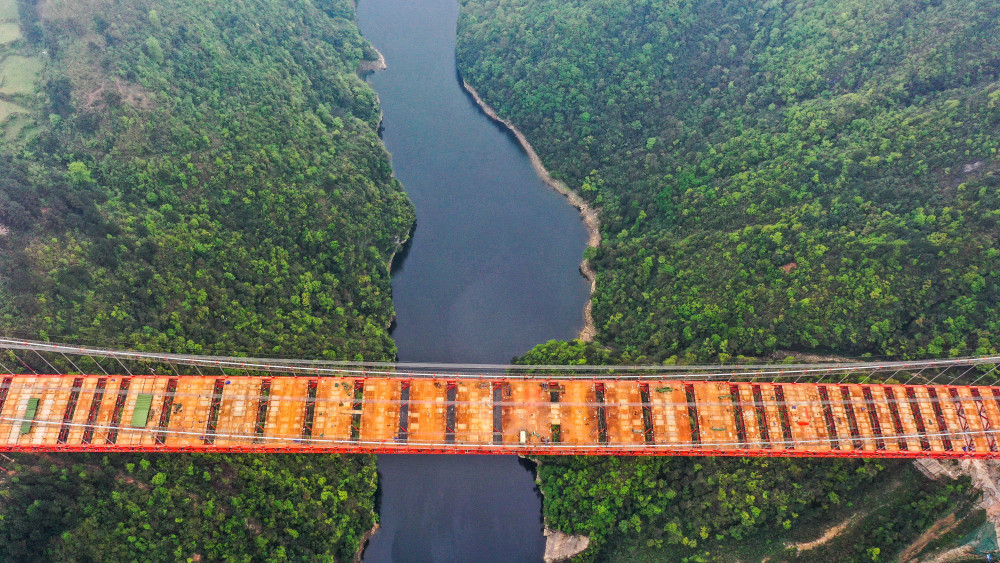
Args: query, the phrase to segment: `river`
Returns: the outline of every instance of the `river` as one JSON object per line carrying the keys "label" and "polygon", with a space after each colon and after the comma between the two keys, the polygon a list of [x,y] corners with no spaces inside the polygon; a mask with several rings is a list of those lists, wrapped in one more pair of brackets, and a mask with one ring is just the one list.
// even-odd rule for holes
{"label": "river", "polygon": [[[583,311],[590,285],[577,271],[588,236],[578,211],[537,176],[526,154],[508,132],[488,118],[462,89],[456,72],[455,45],[458,10],[457,0],[364,0],[358,4],[358,20],[364,36],[384,54],[389,68],[371,75],[370,82],[379,95],[384,115],[383,141],[391,154],[394,171],[416,206],[417,226],[408,254],[393,274],[392,290],[398,320],[393,334],[402,361],[469,362],[506,362],[545,340],[574,338],[584,324]],[[541,561],[544,545],[539,496],[530,470],[515,456],[379,456],[381,527],[365,551],[365,561]]]}

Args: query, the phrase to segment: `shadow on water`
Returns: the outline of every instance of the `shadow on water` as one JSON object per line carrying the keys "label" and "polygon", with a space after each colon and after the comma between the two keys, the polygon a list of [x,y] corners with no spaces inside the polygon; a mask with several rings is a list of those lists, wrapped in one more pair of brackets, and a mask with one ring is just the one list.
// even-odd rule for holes
{"label": "shadow on water", "polygon": [[509,141],[516,146],[521,154],[527,157],[528,153],[521,144],[514,132],[501,121],[487,114],[485,110],[479,106],[471,92],[464,88],[464,78],[460,70],[456,66],[455,71],[457,84],[462,91],[469,102],[476,107],[479,114],[493,125],[495,129],[508,138]]}
{"label": "shadow on water", "polygon": [[394,275],[402,271],[407,257],[413,244],[413,241],[416,235],[417,225],[414,224],[409,237],[403,244],[394,256],[390,265],[390,275]]}
{"label": "shadow on water", "polygon": [[[359,24],[365,36],[385,56],[389,69],[366,76],[380,97],[383,114],[381,136],[392,157],[394,173],[415,205],[419,227],[391,264],[393,300],[397,315],[392,331],[402,361],[503,363],[546,340],[574,338],[582,326],[589,285],[578,269],[588,236],[578,212],[537,176],[526,153],[509,130],[487,116],[462,87],[455,63],[457,0],[365,0],[358,5]],[[381,455],[378,459],[379,481],[377,499],[381,527],[363,553],[366,562],[541,561],[544,549],[540,499],[532,463],[515,456]]]}

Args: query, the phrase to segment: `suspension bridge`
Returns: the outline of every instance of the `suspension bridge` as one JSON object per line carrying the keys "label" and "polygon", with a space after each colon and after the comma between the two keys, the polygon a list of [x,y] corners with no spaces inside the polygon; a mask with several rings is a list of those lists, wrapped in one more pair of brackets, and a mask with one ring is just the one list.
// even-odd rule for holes
{"label": "suspension bridge", "polygon": [[531,454],[536,455],[654,455],[991,458],[1000,457],[1000,386],[993,386],[1000,356],[919,361],[714,366],[536,366],[401,364],[181,355],[107,349],[0,338],[0,451],[57,452],[210,452]]}

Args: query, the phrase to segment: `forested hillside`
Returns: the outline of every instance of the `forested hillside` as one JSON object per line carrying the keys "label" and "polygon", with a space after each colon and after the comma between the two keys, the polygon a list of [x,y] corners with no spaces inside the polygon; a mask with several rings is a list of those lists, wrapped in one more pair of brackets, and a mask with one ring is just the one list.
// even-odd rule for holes
{"label": "forested hillside", "polygon": [[[5,61],[16,53],[39,63],[35,88],[2,95],[0,102],[18,105],[17,115],[4,115],[0,154],[0,327],[3,333],[158,350],[392,359],[396,348],[386,332],[392,318],[388,263],[414,223],[412,207],[391,173],[387,154],[376,135],[379,113],[374,92],[355,75],[359,62],[375,57],[356,29],[353,4],[347,0],[289,3],[276,0],[16,0],[20,34],[0,48]],[[178,560],[199,554],[211,560],[261,560],[285,556],[350,558],[375,520],[373,457],[256,458],[180,457],[170,460],[135,457],[19,458],[15,476],[2,485],[1,542],[5,560],[30,559],[41,553],[58,560]]]}
{"label": "forested hillside", "polygon": [[3,483],[0,511],[0,556],[5,561],[351,561],[359,549],[362,535],[375,524],[374,498],[377,476],[371,458],[363,456],[306,455],[234,456],[190,456],[171,454],[137,456],[60,454],[41,461],[21,456],[26,463],[6,466],[16,476]]}
{"label": "forested hillside", "polygon": [[47,129],[2,167],[6,213],[0,220],[16,231],[7,241],[18,256],[5,262],[7,286],[15,308],[5,315],[5,324],[65,339],[70,337],[178,350],[217,346],[245,352],[324,353],[333,357],[392,357],[395,348],[386,332],[392,313],[387,262],[412,225],[413,213],[397,182],[391,178],[387,155],[374,134],[379,118],[374,92],[353,74],[367,49],[354,24],[352,6],[346,0],[308,3],[291,7],[278,1],[198,2],[178,0],[61,2],[52,0],[25,7],[50,61],[45,78],[45,104],[38,112]]}
{"label": "forested hillside", "polygon": [[594,256],[599,278],[593,307],[600,339],[634,359],[724,359],[736,355],[767,355],[783,349],[913,357],[991,353],[1000,348],[1000,266],[997,236],[1000,223],[1000,160],[997,155],[1000,120],[1000,6],[987,0],[832,0],[817,2],[610,0],[464,0],[459,33],[459,68],[490,104],[521,127],[549,167],[600,209],[605,240]]}
{"label": "forested hillside", "polygon": [[[985,515],[972,504],[977,494],[967,479],[930,481],[917,473],[910,461],[886,459],[868,460],[834,459],[687,457],[583,457],[551,456],[539,458],[538,476],[543,498],[543,511],[548,527],[590,537],[589,549],[578,558],[584,561],[754,561],[758,560],[841,561],[889,561],[939,519],[957,515],[957,540],[981,523]],[[607,365],[622,362],[615,352],[593,343],[554,341],[538,346],[518,361],[533,365],[576,364]],[[802,552],[791,546],[801,543],[810,544],[838,526],[840,531]]]}
{"label": "forested hillside", "polygon": [[[995,353],[1000,347],[1000,143],[1000,5],[982,0],[825,1],[525,0],[462,0],[458,51],[460,71],[490,105],[521,128],[550,170],[600,209],[604,242],[591,254],[598,274],[594,305],[598,344],[549,342],[522,359],[527,364],[717,361],[800,352],[857,356],[935,357]],[[792,558],[782,542],[813,538],[852,516],[846,536],[800,556],[805,560],[888,560],[935,520],[969,501],[958,485],[928,484],[903,463],[675,458],[671,459],[543,459],[539,474],[548,524],[595,540],[584,557],[627,561]]]}

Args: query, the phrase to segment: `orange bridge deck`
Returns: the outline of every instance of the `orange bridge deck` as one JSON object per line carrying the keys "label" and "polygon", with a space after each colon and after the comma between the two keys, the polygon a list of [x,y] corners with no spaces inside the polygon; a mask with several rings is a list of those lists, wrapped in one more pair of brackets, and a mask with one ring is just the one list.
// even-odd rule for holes
{"label": "orange bridge deck", "polygon": [[999,457],[996,434],[1000,427],[1000,387],[911,385],[612,380],[469,379],[300,377],[7,375],[0,378],[0,451],[156,451],[525,454],[791,456],[828,457]]}

